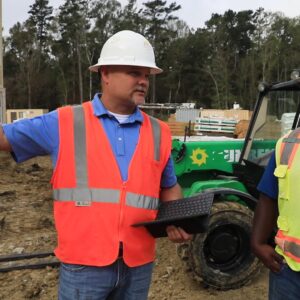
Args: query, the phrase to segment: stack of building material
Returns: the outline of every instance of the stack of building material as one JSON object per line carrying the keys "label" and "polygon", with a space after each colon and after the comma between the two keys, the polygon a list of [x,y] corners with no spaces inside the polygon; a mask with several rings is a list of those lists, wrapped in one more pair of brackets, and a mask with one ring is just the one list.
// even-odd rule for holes
{"label": "stack of building material", "polygon": [[[189,128],[189,122],[182,122],[172,121],[168,121],[167,123],[170,129],[172,137],[173,136],[184,136],[186,131],[186,128]],[[187,132],[187,135],[192,135],[194,134],[194,130],[193,129],[194,125],[195,124],[191,123],[190,128],[191,128],[191,132]]]}
{"label": "stack of building material", "polygon": [[183,108],[178,108],[180,109],[176,109],[175,116],[176,121],[179,122],[187,122],[192,121],[190,122],[194,123],[196,118],[199,117],[200,111],[199,109]]}
{"label": "stack of building material", "polygon": [[187,135],[192,135],[194,134],[193,130],[194,126],[194,123],[184,122],[180,122],[176,121],[176,116],[173,114],[171,114],[166,123],[167,123],[170,129],[172,137],[173,136],[184,136],[186,131],[186,128],[189,128],[190,126],[191,132],[187,132]]}
{"label": "stack of building material", "polygon": [[196,118],[196,122],[194,126],[194,131],[195,131],[197,135],[199,135],[203,134],[203,132],[207,133],[208,132],[217,133],[215,132],[222,133],[228,133],[233,134],[237,123],[237,119],[218,118],[198,117],[200,118]]}
{"label": "stack of building material", "polygon": [[236,109],[229,109],[225,110],[217,109],[201,109],[200,112],[200,117],[214,118],[233,119],[238,120],[236,121],[243,120],[249,120],[251,116],[252,112],[248,110]]}
{"label": "stack of building material", "polygon": [[26,118],[31,118],[35,117],[48,113],[49,110],[47,109],[7,109],[6,112],[6,123],[12,123],[18,120]]}

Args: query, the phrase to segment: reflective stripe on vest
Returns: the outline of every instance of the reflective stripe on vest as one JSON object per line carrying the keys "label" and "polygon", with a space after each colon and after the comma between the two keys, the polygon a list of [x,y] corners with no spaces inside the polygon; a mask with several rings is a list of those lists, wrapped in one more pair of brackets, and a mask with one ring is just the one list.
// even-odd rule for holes
{"label": "reflective stripe on vest", "polygon": [[[71,189],[54,189],[53,192],[54,198],[58,201],[75,201],[77,206],[89,206],[91,202],[114,203],[119,203],[120,195],[120,190],[101,189],[75,188]],[[126,198],[126,205],[131,206],[138,208],[150,209],[153,210],[158,208],[160,199],[132,193],[127,193]]]}
{"label": "reflective stripe on vest", "polygon": [[152,131],[154,143],[154,159],[157,161],[161,160],[160,159],[161,134],[160,126],[157,120],[154,118],[150,116],[149,115],[152,128]]}
{"label": "reflective stripe on vest", "polygon": [[293,131],[287,137],[282,140],[281,150],[280,163],[282,165],[288,165],[290,166],[292,162],[300,142],[300,128],[298,128]]}
{"label": "reflective stripe on vest", "polygon": [[[120,199],[120,190],[88,188],[87,167],[86,142],[86,133],[83,107],[81,105],[72,107],[74,115],[73,121],[74,131],[74,138],[76,175],[76,188],[53,189],[53,198],[58,201],[74,201],[77,206],[90,206],[91,202],[114,203],[119,203]],[[150,209],[153,210],[158,209],[159,204],[159,200],[158,198],[132,193],[126,193],[126,205],[138,208]],[[156,118],[150,117],[154,144],[154,159],[159,161],[160,157],[161,135],[161,128]]]}
{"label": "reflective stripe on vest", "polygon": [[299,262],[300,262],[300,241],[293,238],[291,239],[293,240],[287,240],[288,237],[285,237],[282,232],[280,229],[275,238],[275,242],[280,249],[288,256]]}

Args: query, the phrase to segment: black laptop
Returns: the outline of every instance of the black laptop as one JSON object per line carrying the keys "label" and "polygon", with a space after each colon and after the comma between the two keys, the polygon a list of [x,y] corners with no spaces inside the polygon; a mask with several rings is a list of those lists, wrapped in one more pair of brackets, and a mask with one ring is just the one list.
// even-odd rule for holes
{"label": "black laptop", "polygon": [[157,216],[155,220],[151,221],[142,222],[131,225],[135,227],[141,226],[145,226],[152,236],[156,238],[163,237],[167,237],[166,227],[170,225],[174,225],[183,228],[187,232],[191,234],[199,233],[207,231],[209,217],[214,197],[214,193],[204,192],[195,195],[191,197],[179,199],[174,201],[162,202],[159,208]]}

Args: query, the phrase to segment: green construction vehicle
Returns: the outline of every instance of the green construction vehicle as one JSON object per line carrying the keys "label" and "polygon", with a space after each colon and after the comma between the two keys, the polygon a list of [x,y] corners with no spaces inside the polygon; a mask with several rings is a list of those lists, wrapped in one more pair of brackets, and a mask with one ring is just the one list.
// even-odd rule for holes
{"label": "green construction vehicle", "polygon": [[179,183],[182,186],[185,198],[207,191],[214,193],[214,202],[211,213],[207,232],[195,235],[191,242],[183,244],[178,247],[178,254],[187,265],[194,278],[207,286],[222,290],[238,288],[249,282],[259,272],[261,265],[257,258],[251,253],[250,244],[250,236],[253,214],[258,198],[258,192],[256,188],[275,146],[277,139],[290,130],[298,127],[298,122],[300,111],[300,80],[299,73],[296,69],[293,73],[293,79],[289,81],[270,84],[260,83],[258,98],[254,108],[245,139],[203,140],[193,141],[186,137],[182,140],[173,140],[172,154]]}

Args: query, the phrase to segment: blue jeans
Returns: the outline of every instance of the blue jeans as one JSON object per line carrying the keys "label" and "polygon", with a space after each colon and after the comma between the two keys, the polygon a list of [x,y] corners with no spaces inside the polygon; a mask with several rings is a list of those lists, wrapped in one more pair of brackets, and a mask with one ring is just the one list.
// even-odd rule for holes
{"label": "blue jeans", "polygon": [[284,263],[281,268],[280,272],[276,273],[270,272],[269,279],[269,300],[296,300],[300,299],[300,272],[296,272],[290,269],[286,263]]}
{"label": "blue jeans", "polygon": [[119,259],[111,265],[103,267],[96,267],[61,263],[60,271],[58,298],[60,300],[142,300],[147,299],[149,289],[151,281],[151,277],[153,268],[153,263],[149,263],[138,267],[129,267],[124,263],[123,259]]}

